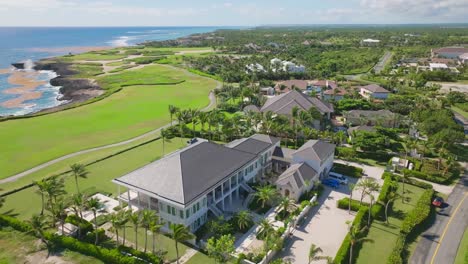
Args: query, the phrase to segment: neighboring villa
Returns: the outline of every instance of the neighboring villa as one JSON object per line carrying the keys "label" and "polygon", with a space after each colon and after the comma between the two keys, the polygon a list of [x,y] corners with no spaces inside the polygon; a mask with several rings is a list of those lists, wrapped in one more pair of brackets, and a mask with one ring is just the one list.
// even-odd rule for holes
{"label": "neighboring villa", "polygon": [[442,63],[429,63],[429,67],[430,71],[434,71],[439,70],[449,71],[449,67],[446,64]]}
{"label": "neighboring villa", "polygon": [[[327,176],[333,163],[335,145],[319,141],[310,141],[298,150],[293,150],[281,148],[279,139],[265,135],[257,134],[247,138],[241,139],[222,145],[202,139],[193,139],[188,146],[112,181],[119,186],[119,200],[128,203],[130,207],[155,209],[165,223],[164,230],[172,223],[184,224],[193,232],[206,222],[210,216],[218,217],[226,214],[230,215],[244,207],[243,203],[251,196],[254,191],[247,183],[253,183],[263,178],[265,174],[273,170],[279,174],[284,167],[285,172],[278,177],[278,188],[284,190],[284,194],[294,198],[305,190],[310,189],[319,178]],[[292,175],[296,184],[289,187],[286,192],[284,183],[289,176]],[[282,153],[283,149],[291,153],[290,158],[282,156],[276,157],[274,153]],[[120,194],[120,187],[127,189],[124,193]]]}
{"label": "neighboring villa", "polygon": [[346,124],[349,126],[374,126],[379,125],[383,127],[393,128],[394,127],[398,127],[399,125],[397,121],[397,115],[388,110],[380,110],[376,111],[370,110],[352,110],[344,114]]}
{"label": "neighboring villa", "polygon": [[370,39],[371,38],[367,39],[363,39],[361,42],[361,45],[366,46],[375,46],[380,44],[380,40],[374,39]]}
{"label": "neighboring villa", "polygon": [[296,65],[295,63],[288,61],[283,61],[277,58],[275,58],[270,61],[271,65],[272,71],[275,72],[278,70],[281,70],[285,72],[296,73],[304,73],[306,69],[305,70],[305,66],[301,65]]}
{"label": "neighboring villa", "polygon": [[374,84],[370,84],[370,85],[360,87],[360,95],[368,99],[387,99],[390,92],[384,88],[378,85]]}
{"label": "neighboring villa", "polygon": [[253,64],[246,65],[246,72],[247,74],[261,72],[266,72],[265,68],[260,64],[258,63],[251,63]]}
{"label": "neighboring villa", "polygon": [[313,91],[319,93],[326,90],[338,88],[337,82],[326,80],[287,80],[285,81],[281,81],[276,83],[275,88],[276,93],[280,94],[288,92],[296,88],[302,91],[307,91],[311,92]]}
{"label": "neighboring villa", "polygon": [[458,59],[459,59],[459,56],[464,55],[462,54],[468,53],[468,48],[460,47],[443,47],[445,48],[432,49],[431,51],[431,55],[433,58],[437,57],[441,58]]}
{"label": "neighboring villa", "polygon": [[[244,111],[252,110],[250,111],[265,112],[271,111],[275,114],[280,115],[291,116],[293,107],[298,107],[300,110],[307,111],[311,108],[317,109],[326,119],[330,119],[332,114],[334,110],[332,105],[317,98],[309,96],[295,90],[290,91],[290,92],[275,96],[267,99],[264,105],[259,109],[254,106],[245,106]],[[316,127],[319,127],[319,124],[316,124]]]}

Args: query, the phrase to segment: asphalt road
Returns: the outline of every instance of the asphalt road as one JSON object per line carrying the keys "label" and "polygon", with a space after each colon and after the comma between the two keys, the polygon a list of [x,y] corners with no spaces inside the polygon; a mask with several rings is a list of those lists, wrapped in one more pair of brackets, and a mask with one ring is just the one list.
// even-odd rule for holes
{"label": "asphalt road", "polygon": [[374,67],[374,70],[377,74],[381,72],[387,63],[390,59],[392,55],[393,54],[389,51],[386,51],[385,53],[379,61]]}
{"label": "asphalt road", "polygon": [[436,214],[434,224],[422,234],[419,242],[413,254],[410,259],[409,263],[414,264],[447,264],[454,263],[458,248],[464,232],[468,225],[468,176],[465,170],[465,173],[449,196],[446,202],[448,206]]}

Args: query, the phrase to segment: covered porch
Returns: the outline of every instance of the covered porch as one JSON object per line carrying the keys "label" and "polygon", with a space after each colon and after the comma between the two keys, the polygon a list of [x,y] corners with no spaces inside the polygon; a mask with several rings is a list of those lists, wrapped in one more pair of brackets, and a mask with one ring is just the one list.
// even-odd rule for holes
{"label": "covered porch", "polygon": [[122,194],[121,190],[120,185],[118,185],[118,199],[120,206],[122,206],[122,202],[127,203],[130,209],[150,209],[156,211],[160,210],[159,209],[159,203],[157,198],[148,195],[143,193],[136,190],[132,190],[127,188]]}

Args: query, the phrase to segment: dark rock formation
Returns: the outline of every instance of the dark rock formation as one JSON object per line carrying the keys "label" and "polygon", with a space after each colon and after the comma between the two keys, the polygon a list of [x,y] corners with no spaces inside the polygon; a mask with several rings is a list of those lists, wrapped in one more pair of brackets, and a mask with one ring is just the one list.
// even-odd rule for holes
{"label": "dark rock formation", "polygon": [[56,86],[61,86],[60,91],[62,95],[58,100],[64,100],[68,101],[70,100],[74,102],[80,101],[84,101],[94,97],[95,94],[100,94],[101,89],[93,80],[87,79],[76,79],[59,76],[55,78],[50,81],[51,85]]}
{"label": "dark rock formation", "polygon": [[12,63],[11,65],[17,69],[24,69],[24,63]]}

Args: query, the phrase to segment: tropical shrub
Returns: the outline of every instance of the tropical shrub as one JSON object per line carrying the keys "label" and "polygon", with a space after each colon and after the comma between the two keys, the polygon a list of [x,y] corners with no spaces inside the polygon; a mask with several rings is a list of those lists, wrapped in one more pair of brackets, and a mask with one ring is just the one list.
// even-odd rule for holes
{"label": "tropical shrub", "polygon": [[[347,264],[349,260],[349,251],[351,244],[350,245],[351,242],[349,234],[347,234],[340,247],[334,259],[333,263],[338,264]],[[359,228],[363,227],[366,223],[367,219],[366,217],[368,210],[369,209],[363,206],[359,210],[352,224],[354,226],[358,226]],[[359,250],[360,244],[359,244],[355,246],[355,251],[358,252]]]}

